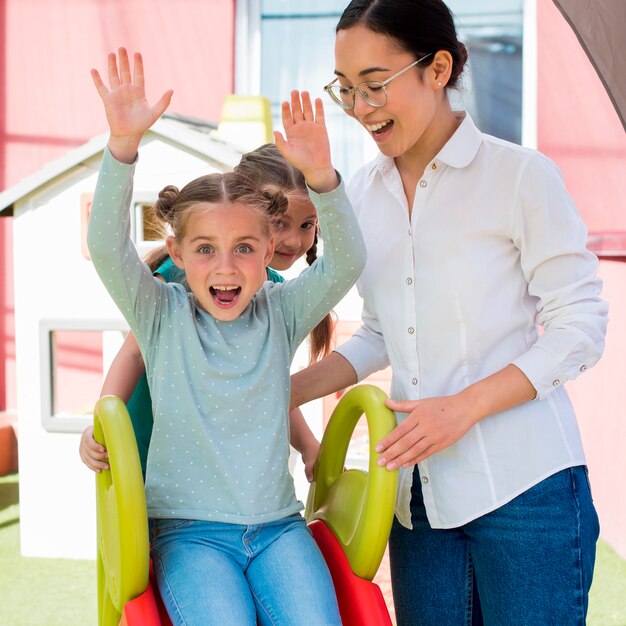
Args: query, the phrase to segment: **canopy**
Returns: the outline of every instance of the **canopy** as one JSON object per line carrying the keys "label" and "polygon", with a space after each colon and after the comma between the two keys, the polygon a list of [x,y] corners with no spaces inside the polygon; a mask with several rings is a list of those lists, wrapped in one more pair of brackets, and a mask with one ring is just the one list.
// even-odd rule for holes
{"label": "canopy", "polygon": [[626,131],[626,0],[553,0],[555,4],[572,28],[605,87],[623,125]]}

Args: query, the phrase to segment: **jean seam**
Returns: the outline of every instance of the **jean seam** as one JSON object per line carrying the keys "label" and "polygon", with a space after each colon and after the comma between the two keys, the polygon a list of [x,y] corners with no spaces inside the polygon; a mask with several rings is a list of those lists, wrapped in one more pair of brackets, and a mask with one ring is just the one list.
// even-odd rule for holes
{"label": "jean seam", "polygon": [[584,626],[585,622],[584,611],[584,593],[583,570],[582,548],[581,541],[581,507],[577,491],[576,481],[576,477],[574,472],[574,468],[570,468],[570,476],[572,492],[576,508],[576,555],[578,562],[578,573],[579,595],[580,599],[578,607],[579,616],[578,617],[578,625]]}
{"label": "jean seam", "polygon": [[474,574],[474,569],[471,554],[471,548],[468,542],[467,549],[467,556],[466,565],[467,569],[466,574],[466,591],[467,595],[466,602],[466,611],[465,622],[466,626],[472,626],[473,606],[473,596]]}
{"label": "jean seam", "polygon": [[267,617],[270,621],[273,626],[276,626],[277,624],[272,617],[252,587],[249,588],[255,600],[257,605],[263,612]]}
{"label": "jean seam", "polygon": [[160,558],[154,558],[154,556],[159,556],[160,554],[158,548],[153,548],[153,563],[155,560],[161,574],[163,582],[163,588],[159,588],[159,591],[162,597],[165,590],[168,596],[171,600],[171,602],[176,611],[177,617],[182,625],[186,626],[186,622],[183,616],[177,601],[171,590],[171,588],[167,579],[167,574],[165,568],[162,566]]}

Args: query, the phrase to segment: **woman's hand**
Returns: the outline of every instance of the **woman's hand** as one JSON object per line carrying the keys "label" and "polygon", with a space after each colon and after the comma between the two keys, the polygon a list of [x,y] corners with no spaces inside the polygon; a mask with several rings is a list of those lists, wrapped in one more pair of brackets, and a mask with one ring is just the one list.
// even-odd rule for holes
{"label": "woman's hand", "polygon": [[467,405],[461,399],[459,395],[444,397],[440,397],[411,401],[398,401],[386,400],[385,404],[392,410],[409,414],[406,419],[376,445],[376,451],[381,454],[377,462],[379,466],[385,466],[389,471],[401,467],[410,467],[424,460],[433,454],[453,444],[466,434],[476,420],[470,417]]}
{"label": "woman's hand", "polygon": [[422,400],[395,402],[387,399],[386,404],[392,410],[409,414],[405,421],[397,427],[377,444],[376,451],[381,454],[377,464],[391,470],[401,467],[409,467],[450,446],[463,437],[473,425],[485,417],[511,408],[534,399],[537,392],[528,378],[517,366],[510,364],[501,370],[469,386],[459,393],[450,396],[429,398]]}
{"label": "woman's hand", "polygon": [[325,124],[323,105],[320,98],[315,100],[315,112],[314,114],[309,93],[304,90],[301,97],[299,91],[291,91],[291,104],[287,102],[282,103],[282,120],[286,138],[278,131],[274,132],[276,146],[289,163],[302,172],[308,184],[314,191],[322,193],[330,191],[338,186],[339,182],[335,171],[331,164],[329,140]]}
{"label": "woman's hand", "polygon": [[131,163],[134,159],[142,136],[166,110],[170,102],[173,91],[168,89],[156,104],[151,106],[147,101],[145,95],[143,61],[140,53],[135,53],[132,76],[127,50],[123,47],[118,50],[119,66],[114,53],[108,55],[108,73],[110,89],[105,85],[97,70],[91,69],[92,79],[103,102],[110,131],[109,149],[115,158],[122,162]]}
{"label": "woman's hand", "polygon": [[82,434],[79,449],[79,453],[82,461],[87,467],[97,473],[99,473],[103,470],[109,469],[109,465],[106,461],[108,454],[105,448],[94,439],[94,430],[93,426],[88,426]]}

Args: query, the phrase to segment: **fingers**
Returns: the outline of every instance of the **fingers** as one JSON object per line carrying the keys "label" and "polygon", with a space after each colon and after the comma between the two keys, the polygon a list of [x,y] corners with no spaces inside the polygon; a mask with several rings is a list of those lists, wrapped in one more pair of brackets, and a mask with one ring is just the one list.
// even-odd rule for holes
{"label": "fingers", "polygon": [[319,121],[324,122],[324,114],[321,99],[315,99],[315,114],[310,95],[308,91],[299,92],[298,90],[292,90],[290,97],[290,101],[282,103],[281,110],[283,125],[285,128],[290,127],[299,122],[308,121],[312,122]]}
{"label": "fingers", "polygon": [[79,448],[80,457],[84,464],[90,469],[98,473],[103,470],[109,469],[109,465],[107,461],[108,454],[104,446],[98,443],[93,437],[93,427],[89,427],[84,432],[81,438],[81,442]]}
{"label": "fingers", "polygon": [[300,97],[299,91],[295,90],[291,92],[291,113],[294,123],[301,122],[304,120],[304,116],[302,103]]}
{"label": "fingers", "polygon": [[120,81],[118,72],[116,56],[115,53],[109,53],[107,56],[108,74],[110,88],[114,88],[120,86]]}
{"label": "fingers", "polygon": [[[111,89],[119,86],[122,84],[132,84],[144,88],[144,72],[142,55],[138,52],[134,54],[134,64],[132,76],[131,74],[130,63],[127,50],[123,47],[119,47],[117,58],[114,52],[107,55],[107,64],[109,84]],[[95,82],[94,72],[97,74],[99,82],[104,85],[104,84],[96,70],[92,70],[92,76]],[[96,86],[98,89],[98,82]]]}
{"label": "fingers", "polygon": [[375,449],[379,453],[384,451],[407,435],[417,424],[413,421],[407,419],[401,424],[397,426],[387,435],[376,444]]}
{"label": "fingers", "polygon": [[173,90],[168,90],[163,94],[158,102],[154,105],[153,110],[155,115],[155,119],[158,119],[165,111],[168,107],[170,103],[173,94]]}
{"label": "fingers", "polygon": [[137,52],[134,55],[133,78],[133,83],[138,86],[144,88],[144,76],[143,61],[141,53]]}
{"label": "fingers", "polygon": [[281,105],[281,115],[283,126],[286,130],[294,125],[294,121],[292,116],[290,104],[284,100]]}
{"label": "fingers", "polygon": [[431,444],[425,437],[421,437],[416,441],[412,441],[408,436],[390,447],[382,453],[377,461],[377,465],[386,467],[390,471],[394,470],[399,467],[408,467],[426,458],[436,451],[434,444]]}
{"label": "fingers", "polygon": [[311,464],[305,464],[305,475],[309,483],[313,482],[314,476],[314,463],[309,463]]}
{"label": "fingers", "polygon": [[[286,143],[285,139],[280,131],[273,131],[274,139],[275,144],[277,148],[283,155],[284,157],[284,147]],[[283,123],[284,125],[284,121],[283,119]]]}
{"label": "fingers", "polygon": [[97,90],[101,98],[104,98],[108,94],[108,90],[106,86],[102,80],[99,73],[96,69],[92,69],[91,72],[92,79]]}
{"label": "fingers", "polygon": [[304,120],[313,122],[315,119],[310,95],[308,91],[303,91],[301,96],[302,102],[302,111]]}
{"label": "fingers", "polygon": [[321,98],[315,98],[315,122],[325,125],[325,117],[323,105]]}
{"label": "fingers", "polygon": [[119,63],[120,78],[122,83],[129,84],[132,82],[131,77],[130,64],[127,51],[124,47],[120,47],[118,51]]}

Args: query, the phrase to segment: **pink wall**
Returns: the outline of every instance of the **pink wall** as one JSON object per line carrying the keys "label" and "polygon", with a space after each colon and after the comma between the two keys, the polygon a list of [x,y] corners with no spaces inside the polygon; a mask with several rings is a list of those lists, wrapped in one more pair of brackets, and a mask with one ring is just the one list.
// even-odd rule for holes
{"label": "pink wall", "polygon": [[623,192],[626,160],[626,134],[600,80],[571,29],[552,2],[537,1],[538,23],[538,148],[557,162],[561,168],[567,185],[591,231],[626,230],[626,197]]}
{"label": "pink wall", "polygon": [[[168,87],[175,91],[169,111],[217,121],[224,97],[234,89],[234,0],[68,0],[53,2],[37,0],[0,0],[0,191],[107,129],[100,103],[88,72],[93,66],[106,74],[106,53],[124,44],[130,51],[142,50],[146,68],[149,99],[155,100]],[[14,354],[12,339],[12,275],[11,246],[4,245],[12,233],[7,218],[0,218],[0,264],[3,275],[0,280],[0,410],[15,407]]]}
{"label": "pink wall", "polygon": [[[551,1],[538,4],[538,148],[556,161],[562,170],[567,185],[591,231],[626,231],[626,197],[624,193],[624,174],[626,170],[626,135],[606,93],[573,33]],[[626,492],[623,487],[626,476],[626,386],[625,382],[626,330],[626,257],[621,260],[601,259],[600,274],[604,280],[603,294],[610,306],[610,319],[605,355],[598,365],[567,387],[576,407],[588,460],[596,505],[600,516],[602,536],[626,559]]]}

